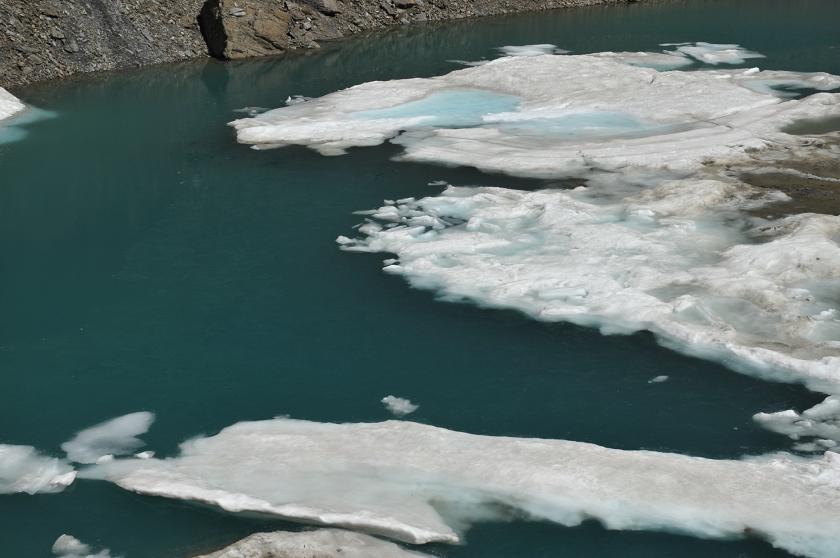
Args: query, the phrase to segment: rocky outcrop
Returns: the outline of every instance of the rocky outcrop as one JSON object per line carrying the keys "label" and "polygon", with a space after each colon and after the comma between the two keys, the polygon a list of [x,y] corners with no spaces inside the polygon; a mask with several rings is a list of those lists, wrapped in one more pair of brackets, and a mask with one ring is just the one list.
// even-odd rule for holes
{"label": "rocky outcrop", "polygon": [[198,30],[197,19],[203,0],[0,0],[0,85],[10,86],[67,76],[75,73],[122,68],[206,56],[207,49]]}
{"label": "rocky outcrop", "polygon": [[289,48],[290,13],[279,0],[209,0],[204,4],[199,17],[199,24],[210,55],[218,58],[233,59],[261,56],[280,53]]}
{"label": "rocky outcrop", "polygon": [[396,25],[526,11],[607,3],[625,3],[632,0],[1,0],[0,5],[0,84],[8,87],[85,72],[113,69],[196,58],[210,55],[227,60],[284,53],[289,49],[317,48],[321,41],[337,39],[361,32]]}

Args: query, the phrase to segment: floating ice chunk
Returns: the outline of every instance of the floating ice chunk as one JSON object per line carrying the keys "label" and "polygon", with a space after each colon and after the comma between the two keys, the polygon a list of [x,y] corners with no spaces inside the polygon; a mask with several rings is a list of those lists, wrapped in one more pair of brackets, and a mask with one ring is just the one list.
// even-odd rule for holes
{"label": "floating ice chunk", "polygon": [[840,552],[840,456],[806,459],[783,454],[739,461],[708,459],[656,452],[613,450],[585,443],[557,440],[478,436],[402,421],[367,424],[325,424],[276,418],[269,421],[238,423],[213,436],[184,442],[180,457],[163,460],[120,460],[85,471],[84,476],[111,480],[129,491],[213,504],[231,512],[256,512],[304,522],[350,527],[413,543],[458,541],[460,537],[452,526],[487,516],[488,507],[508,507],[537,518],[572,526],[592,517],[611,529],[663,529],[705,537],[761,536],[775,546],[812,558],[835,558]]}
{"label": "floating ice chunk", "polygon": [[198,558],[312,558],[316,556],[320,558],[432,558],[428,555],[404,549],[394,543],[385,541],[366,535],[349,531],[333,529],[322,529],[313,531],[260,533],[252,535],[224,549]]}
{"label": "floating ice chunk", "polygon": [[659,375],[649,380],[648,383],[652,384],[659,383],[663,383],[669,380],[669,376],[665,375]]}
{"label": "floating ice chunk", "polygon": [[61,445],[70,460],[79,463],[96,463],[103,459],[107,460],[115,455],[127,455],[145,444],[137,436],[141,435],[146,433],[154,420],[154,414],[147,412],[137,412],[118,417],[81,431],[72,439]]}
{"label": "floating ice chunk", "polygon": [[62,460],[41,455],[35,448],[27,446],[0,444],[0,494],[29,493],[27,494],[60,492],[75,481],[76,474],[73,468]]}
{"label": "floating ice chunk", "polygon": [[155,453],[154,451],[145,451],[137,453],[133,456],[139,459],[149,459],[153,457],[154,457]]}
{"label": "floating ice chunk", "polygon": [[398,397],[392,395],[388,395],[382,399],[382,402],[385,406],[387,410],[396,416],[404,416],[415,412],[420,406],[413,404],[410,400]]}
{"label": "floating ice chunk", "polygon": [[[693,44],[685,44],[677,47],[677,51],[692,57],[702,62],[713,65],[724,64],[739,64],[744,63],[747,59],[764,58],[765,56],[759,53],[747,50],[736,44],[717,44],[702,42],[698,42]],[[660,46],[669,46],[667,43]]]}
{"label": "floating ice chunk", "polygon": [[505,57],[527,57],[547,55],[558,54],[565,54],[569,52],[560,48],[553,44],[534,44],[530,45],[521,45],[503,46],[498,49]]}
{"label": "floating ice chunk", "polygon": [[82,543],[79,539],[67,534],[63,534],[54,542],[52,549],[52,553],[57,556],[80,555],[85,555],[90,553],[91,549],[89,545]]}
{"label": "floating ice chunk", "polygon": [[[596,55],[511,57],[436,77],[366,83],[304,103],[232,122],[240,142],[266,148],[292,144],[305,145],[329,155],[340,154],[349,147],[378,145],[390,139],[406,147],[403,159],[452,165],[469,165],[488,171],[530,176],[557,177],[576,175],[593,168],[616,170],[632,167],[665,167],[675,169],[693,169],[710,160],[735,161],[747,159],[751,151],[783,145],[799,146],[803,141],[780,130],[796,119],[829,117],[840,113],[840,95],[821,94],[798,100],[785,100],[768,83],[776,81],[811,83],[824,90],[840,79],[826,74],[798,74],[790,72],[659,71],[625,64],[620,55]],[[566,79],[571,74],[586,79]],[[669,60],[683,57],[671,54]]]}
{"label": "floating ice chunk", "polygon": [[104,549],[94,554],[92,548],[78,539],[68,534],[62,534],[55,542],[52,547],[52,553],[59,558],[112,558],[109,549]]}
{"label": "floating ice chunk", "polygon": [[2,87],[0,87],[0,120],[6,119],[24,110],[25,106],[22,102]]}
{"label": "floating ice chunk", "polygon": [[[797,214],[750,229],[750,220],[737,211],[760,205],[766,199],[739,182],[695,179],[644,181],[652,186],[634,186],[626,177],[591,179],[589,188],[572,191],[548,190],[532,192],[492,188],[447,188],[442,195],[377,210],[397,226],[363,231],[366,236],[342,245],[345,250],[395,253],[400,263],[386,269],[404,276],[415,286],[435,290],[446,300],[469,300],[486,307],[516,309],[542,321],[566,321],[599,328],[606,333],[627,333],[649,329],[665,344],[688,353],[718,359],[738,369],[775,380],[800,381],[817,390],[840,391],[840,354],[832,340],[840,327],[836,299],[832,281],[840,283],[840,216]],[[424,214],[436,225],[416,226]]]}
{"label": "floating ice chunk", "polygon": [[793,410],[789,410],[772,413],[759,413],[754,415],[754,419],[765,428],[788,436],[795,441],[804,438],[820,438],[818,442],[809,446],[801,445],[799,449],[806,451],[818,451],[834,447],[840,442],[840,396],[829,396],[824,401],[800,414]]}

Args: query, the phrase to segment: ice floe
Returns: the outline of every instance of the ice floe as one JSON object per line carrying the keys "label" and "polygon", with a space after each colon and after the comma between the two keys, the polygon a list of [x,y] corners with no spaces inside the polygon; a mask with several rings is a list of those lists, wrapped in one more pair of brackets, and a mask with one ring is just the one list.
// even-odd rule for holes
{"label": "ice floe", "polygon": [[840,279],[840,216],[804,214],[769,222],[748,219],[738,211],[762,204],[773,194],[758,193],[740,183],[697,179],[659,180],[655,186],[612,183],[606,183],[572,190],[519,191],[500,188],[449,187],[439,196],[392,203],[370,212],[359,239],[339,238],[343,249],[397,254],[383,269],[403,276],[414,286],[436,290],[443,299],[471,301],[487,307],[516,309],[543,321],[565,321],[599,328],[605,333],[655,332],[661,342],[688,353],[721,360],[738,369],[776,380],[803,382],[817,391],[840,392],[840,324],[835,295]]}
{"label": "ice floe", "polygon": [[[840,78],[831,75],[753,70],[658,71],[625,63],[615,54],[597,55],[509,57],[436,77],[366,83],[316,99],[233,122],[239,141],[262,149],[291,144],[305,145],[329,155],[342,154],[348,147],[377,145],[391,139],[405,147],[404,159],[445,164],[474,166],[483,170],[530,176],[571,176],[593,169],[618,170],[630,167],[693,169],[705,162],[743,159],[751,151],[771,146],[800,144],[798,139],[780,131],[791,122],[807,118],[820,118],[840,113],[840,95],[818,94],[799,100],[786,98],[772,86],[782,84],[829,90],[840,86]],[[465,116],[463,107],[472,107]]]}
{"label": "ice floe", "polygon": [[[682,44],[672,53],[605,53],[569,56],[541,55],[504,58],[442,76],[363,84],[300,104],[234,122],[240,141],[264,148],[298,143],[334,156],[353,146],[377,145],[389,139],[405,147],[402,159],[469,167],[522,176],[585,178],[586,188],[528,192],[497,188],[448,188],[441,196],[393,201],[368,213],[359,238],[338,237],[344,249],[397,254],[386,262],[385,271],[403,275],[415,286],[436,290],[443,299],[468,300],[484,306],[516,309],[544,321],[566,321],[600,328],[606,333],[654,332],[664,344],[775,380],[800,381],[817,390],[840,393],[840,314],[835,293],[840,282],[840,216],[802,214],[766,222],[745,212],[787,198],[780,192],[754,190],[726,172],[727,165],[766,166],[773,158],[810,157],[821,150],[810,138],[783,132],[792,122],[840,115],[840,94],[827,92],[840,86],[840,77],[824,73],[748,70],[657,71],[637,62],[642,58],[672,65],[688,55],[707,61],[729,62],[758,56],[735,45]],[[791,87],[825,91],[798,100],[786,97]]]}
{"label": "ice floe", "polygon": [[154,414],[147,412],[135,412],[115,418],[78,432],[74,438],[62,444],[62,448],[71,461],[88,464],[112,459],[114,455],[126,455],[143,446],[144,442],[137,437],[147,432],[154,420]]}
{"label": "ice floe", "polygon": [[331,529],[320,529],[312,531],[259,533],[252,535],[224,549],[198,558],[328,558],[431,558],[429,555],[407,550],[395,544],[366,535],[343,530]]}
{"label": "ice floe", "polygon": [[357,529],[411,543],[458,542],[461,538],[456,526],[490,516],[490,510],[571,525],[594,518],[610,529],[661,529],[706,537],[758,536],[795,554],[815,558],[834,558],[840,551],[840,455],[829,452],[819,458],[806,459],[783,454],[740,460],[714,460],[659,452],[614,450],[586,443],[557,440],[478,436],[404,421],[365,424],[329,424],[283,419],[238,423],[211,437],[190,440],[182,444],[180,456],[168,459],[121,459],[85,470],[84,477],[107,479],[130,491],[215,505],[227,511],[265,514],[292,520]]}
{"label": "ice floe", "polygon": [[43,493],[53,493],[62,491],[75,480],[76,474],[73,468],[63,460],[40,454],[35,448],[28,446],[0,444],[0,494],[26,493],[30,494]]}
{"label": "ice floe", "polygon": [[413,404],[410,400],[398,397],[392,395],[388,395],[381,400],[387,410],[396,416],[404,416],[415,412],[419,407],[419,405]]}
{"label": "ice floe", "polygon": [[60,558],[111,558],[110,550],[104,549],[95,553],[89,545],[82,542],[74,536],[66,534],[62,534],[55,542],[52,547],[52,554]]}
{"label": "ice floe", "polygon": [[837,448],[840,443],[840,396],[829,396],[823,402],[801,413],[791,410],[782,411],[773,413],[758,413],[753,417],[757,422],[768,429],[788,436],[795,441],[804,438],[810,438],[815,440],[797,444],[796,449],[807,451],[823,451],[830,449]]}

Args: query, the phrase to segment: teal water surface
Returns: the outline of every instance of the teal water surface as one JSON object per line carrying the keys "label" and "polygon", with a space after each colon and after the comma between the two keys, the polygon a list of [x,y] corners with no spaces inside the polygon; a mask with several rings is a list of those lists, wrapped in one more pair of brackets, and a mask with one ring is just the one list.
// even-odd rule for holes
{"label": "teal water surface", "polygon": [[[411,420],[474,433],[573,439],[626,449],[642,448],[728,458],[788,448],[789,440],[761,430],[750,420],[753,412],[808,407],[822,398],[800,387],[764,382],[658,347],[649,335],[603,337],[593,330],[568,325],[536,323],[516,314],[441,302],[380,271],[382,256],[340,253],[333,240],[360,222],[353,211],[380,206],[381,200],[438,193],[432,181],[537,189],[551,184],[448,168],[391,162],[399,150],[388,145],[329,159],[299,148],[257,152],[237,144],[228,123],[242,107],[279,107],[289,95],[317,96],[360,82],[440,74],[457,68],[446,60],[490,57],[502,45],[549,43],[577,52],[657,49],[657,43],[691,41],[739,43],[768,57],[747,62],[767,68],[840,73],[840,4],[833,0],[685,0],[574,10],[419,27],[353,39],[310,54],[236,63],[198,62],[81,78],[14,91],[24,100],[57,116],[22,126],[28,133],[0,148],[0,442],[33,445],[52,455],[78,429],[126,412],[149,409],[159,418],[145,439],[161,456],[175,453],[179,441],[241,421],[283,415],[319,421],[375,421],[390,418],[379,401],[386,394],[408,397],[421,405]],[[278,522],[236,517],[174,501],[136,496],[105,484],[81,480],[62,494],[0,496],[2,556],[46,557],[55,538],[65,532],[132,558],[186,557],[222,546],[254,531],[294,527]],[[478,526],[468,534],[466,546],[433,549],[443,557],[787,557],[760,541],[706,541],[669,534],[606,531],[593,524],[571,530],[548,524],[516,522]],[[648,379],[668,374],[669,382],[649,385]]]}

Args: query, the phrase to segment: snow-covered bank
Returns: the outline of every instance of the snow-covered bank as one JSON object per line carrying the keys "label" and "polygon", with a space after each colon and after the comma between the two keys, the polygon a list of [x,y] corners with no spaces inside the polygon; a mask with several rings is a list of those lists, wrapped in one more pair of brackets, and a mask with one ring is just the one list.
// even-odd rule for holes
{"label": "snow-covered bank", "polygon": [[354,528],[412,543],[460,541],[457,525],[513,512],[570,526],[594,517],[610,529],[664,529],[706,537],[759,536],[795,554],[817,558],[835,557],[840,551],[840,455],[829,453],[819,459],[804,459],[782,454],[738,461],[708,459],[645,451],[621,451],[578,442],[469,435],[410,422],[394,421],[371,424],[329,424],[283,419],[235,424],[215,436],[186,441],[178,458],[145,460],[123,459],[97,465],[83,473],[83,477],[107,479],[130,491],[211,504],[231,512],[254,512],[305,522]]}

